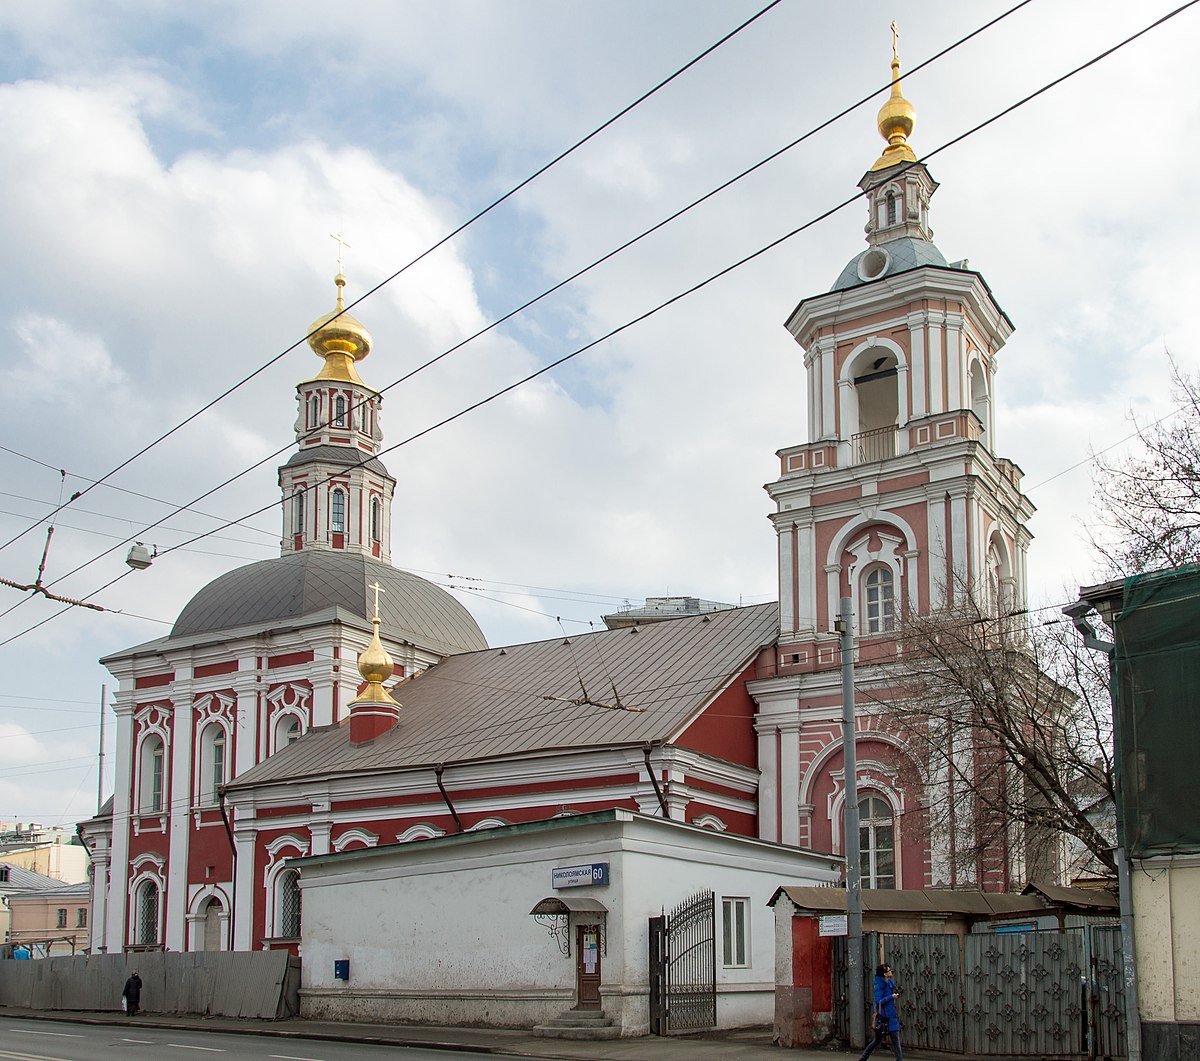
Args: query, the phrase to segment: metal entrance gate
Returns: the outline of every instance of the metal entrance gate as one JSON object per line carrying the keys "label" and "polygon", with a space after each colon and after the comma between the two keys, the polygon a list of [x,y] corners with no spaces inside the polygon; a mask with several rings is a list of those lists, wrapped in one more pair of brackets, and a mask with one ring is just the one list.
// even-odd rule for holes
{"label": "metal entrance gate", "polygon": [[[883,939],[884,960],[891,964],[897,984],[901,986],[898,1008],[904,1046],[960,1052],[964,1050],[963,991],[959,939],[956,935],[908,935],[886,934]],[[873,1001],[873,969],[867,969],[866,974],[871,986],[871,997]]]}
{"label": "metal entrance gate", "polygon": [[667,914],[649,919],[650,993],[650,1024],[652,1033],[660,1035],[716,1027],[715,894],[711,891],[697,893]]}
{"label": "metal entrance gate", "polygon": [[[1119,926],[1092,926],[1064,931],[970,934],[960,941],[956,935],[864,935],[864,1012],[873,1009],[873,966],[882,961],[892,965],[901,994],[897,1007],[905,1046],[981,1055],[1051,1058],[1097,1058],[1126,1056],[1126,1035]],[[849,1038],[845,938],[832,940],[834,1017],[838,1037]]]}

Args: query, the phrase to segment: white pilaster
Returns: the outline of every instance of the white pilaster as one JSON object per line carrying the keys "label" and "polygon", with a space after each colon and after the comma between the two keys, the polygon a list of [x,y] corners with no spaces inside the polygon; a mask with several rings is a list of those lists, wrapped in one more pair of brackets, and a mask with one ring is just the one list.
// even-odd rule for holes
{"label": "white pilaster", "polygon": [[919,419],[927,414],[927,364],[926,333],[924,317],[917,313],[911,313],[907,319],[910,335],[911,393],[911,419]]}
{"label": "white pilaster", "polygon": [[110,951],[122,951],[126,937],[129,852],[132,802],[137,765],[134,761],[132,683],[131,679],[123,682],[112,704],[117,726],[115,761],[119,768],[124,768],[114,779],[114,792],[112,822],[111,866],[105,934]]}
{"label": "white pilaster", "polygon": [[182,951],[186,949],[187,866],[191,823],[191,807],[194,801],[192,767],[194,722],[192,682],[190,678],[177,678],[172,689],[172,699],[170,802],[168,807],[169,857],[166,871],[164,943],[167,950]]}
{"label": "white pilaster", "polygon": [[760,775],[758,790],[758,818],[759,838],[771,842],[779,842],[780,838],[778,809],[779,787],[776,767],[778,752],[778,737],[776,728],[772,727],[758,733],[757,738]]}
{"label": "white pilaster", "polygon": [[782,810],[782,819],[780,823],[780,843],[799,846],[800,760],[800,743],[799,724],[798,720],[780,727],[779,734],[780,747],[779,774],[780,803]]}
{"label": "white pilaster", "polygon": [[253,827],[243,828],[234,828],[236,863],[234,894],[236,899],[236,907],[234,913],[234,950],[253,950],[252,934],[254,906],[262,891],[262,886],[256,886],[254,861],[255,847],[255,831]]}
{"label": "white pilaster", "polygon": [[794,590],[795,569],[793,563],[793,556],[796,528],[794,524],[779,525],[778,536],[778,558],[780,614],[781,633],[793,632],[796,627],[796,603]]}

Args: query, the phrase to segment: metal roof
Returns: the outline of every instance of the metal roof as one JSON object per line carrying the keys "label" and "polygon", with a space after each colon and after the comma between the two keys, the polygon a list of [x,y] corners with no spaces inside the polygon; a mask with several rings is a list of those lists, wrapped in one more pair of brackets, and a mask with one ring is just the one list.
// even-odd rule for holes
{"label": "metal roof", "polygon": [[619,629],[456,655],[390,690],[403,705],[399,724],[369,744],[351,745],[347,723],[314,730],[235,779],[229,789],[344,772],[393,770],[519,755],[537,751],[582,749],[671,741],[778,635],[778,605],[772,603]]}
{"label": "metal roof", "polygon": [[[1043,914],[1070,902],[1051,896],[1043,889],[1035,891],[1028,888],[1024,894],[940,889],[915,890],[863,889],[861,893],[863,913],[963,914],[971,917],[988,919],[1027,914]],[[786,894],[798,909],[816,912],[843,912],[847,909],[845,889],[836,887],[826,888],[817,887],[783,886],[776,891],[768,904],[774,906],[781,894]],[[1056,889],[1056,891],[1075,893],[1082,889]]]}
{"label": "metal roof", "polygon": [[948,263],[938,248],[931,241],[910,237],[903,237],[878,244],[878,248],[888,252],[888,264],[886,269],[869,280],[864,280],[859,273],[859,264],[862,258],[877,248],[873,246],[867,247],[846,265],[831,288],[832,291],[846,290],[870,282],[927,265],[947,267]]}
{"label": "metal roof", "polygon": [[551,896],[541,899],[530,911],[530,915],[562,915],[574,912],[608,912],[608,908],[599,900],[587,897],[565,896]]}
{"label": "metal roof", "polygon": [[445,590],[424,579],[362,554],[314,550],[305,550],[238,568],[214,579],[188,602],[172,629],[172,638],[294,619],[338,606],[367,621],[374,615],[374,594],[368,587],[377,580],[383,588],[379,604],[384,634],[394,640],[405,640],[443,654],[487,648],[486,639],[466,608]]}
{"label": "metal roof", "polygon": [[8,881],[0,881],[0,891],[6,893],[19,891],[46,890],[58,889],[66,887],[63,881],[24,868],[0,859],[0,865],[8,868]]}
{"label": "metal roof", "polygon": [[312,463],[326,463],[349,467],[362,467],[386,478],[392,479],[385,465],[377,458],[372,457],[365,460],[366,454],[354,447],[325,444],[304,448],[293,455],[284,466],[293,468]]}

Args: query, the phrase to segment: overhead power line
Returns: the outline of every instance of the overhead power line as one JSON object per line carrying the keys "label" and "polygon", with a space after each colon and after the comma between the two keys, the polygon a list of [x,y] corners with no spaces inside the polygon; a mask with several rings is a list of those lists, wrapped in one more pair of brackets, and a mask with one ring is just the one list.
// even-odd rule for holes
{"label": "overhead power line", "polygon": [[[651,317],[753,261],[862,198],[864,193],[858,192],[695,284],[594,339],[523,377],[368,458],[361,459],[360,465],[396,450],[486,405]],[[1195,5],[1199,0],[1189,0],[1130,35],[925,154],[917,163],[904,163],[904,169],[921,164],[974,135],[1073,77],[1104,60]],[[163,550],[164,554],[189,545],[236,522],[231,522]],[[1,648],[56,617],[61,611],[0,643]],[[276,500],[239,518],[244,520],[274,508],[280,503]],[[96,595],[126,575],[122,574],[83,599]]]}
{"label": "overhead power line", "polygon": [[[338,315],[346,313],[387,285],[513,196],[683,74],[783,1],[772,0],[762,8],[620,110],[451,231],[346,306]],[[59,506],[55,510],[0,545],[1,552],[81,497],[116,474],[212,408],[304,343],[315,334],[315,330],[308,333],[223,391],[178,423],[163,433]]]}
{"label": "overhead power line", "polygon": [[[384,394],[499,326],[694,209],[864,105],[890,86],[889,80],[762,159],[560,281],[381,388],[377,393]],[[912,76],[1029,4],[1033,0],[1020,0],[1016,4],[913,67],[905,76]],[[193,506],[291,449],[296,443],[290,439],[286,444],[189,501],[188,505]],[[143,538],[176,513],[171,513],[153,523],[56,579],[51,585],[75,574],[127,544]],[[275,506],[274,502],[253,514],[260,514]],[[352,415],[359,405],[354,405],[347,415]],[[371,292],[350,304],[356,305]],[[857,195],[836,209],[857,199]],[[311,484],[306,490],[324,484]],[[382,452],[391,452],[394,446]]]}

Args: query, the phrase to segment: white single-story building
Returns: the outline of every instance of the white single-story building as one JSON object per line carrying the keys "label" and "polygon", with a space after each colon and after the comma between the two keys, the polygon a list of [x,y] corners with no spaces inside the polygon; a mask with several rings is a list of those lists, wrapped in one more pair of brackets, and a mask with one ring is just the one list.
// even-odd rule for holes
{"label": "white single-story building", "polygon": [[[671,912],[691,897],[704,897],[686,943],[713,984],[715,1026],[729,1028],[771,1023],[774,1010],[774,916],[766,903],[782,884],[833,885],[840,875],[839,858],[619,809],[602,811],[300,859],[302,905],[301,950],[303,965],[301,1011],[305,1018],[531,1027],[547,1023],[568,1011],[601,1012],[623,1036],[644,1035],[651,1029],[650,919]],[[676,984],[684,977],[678,970],[669,979]]]}

